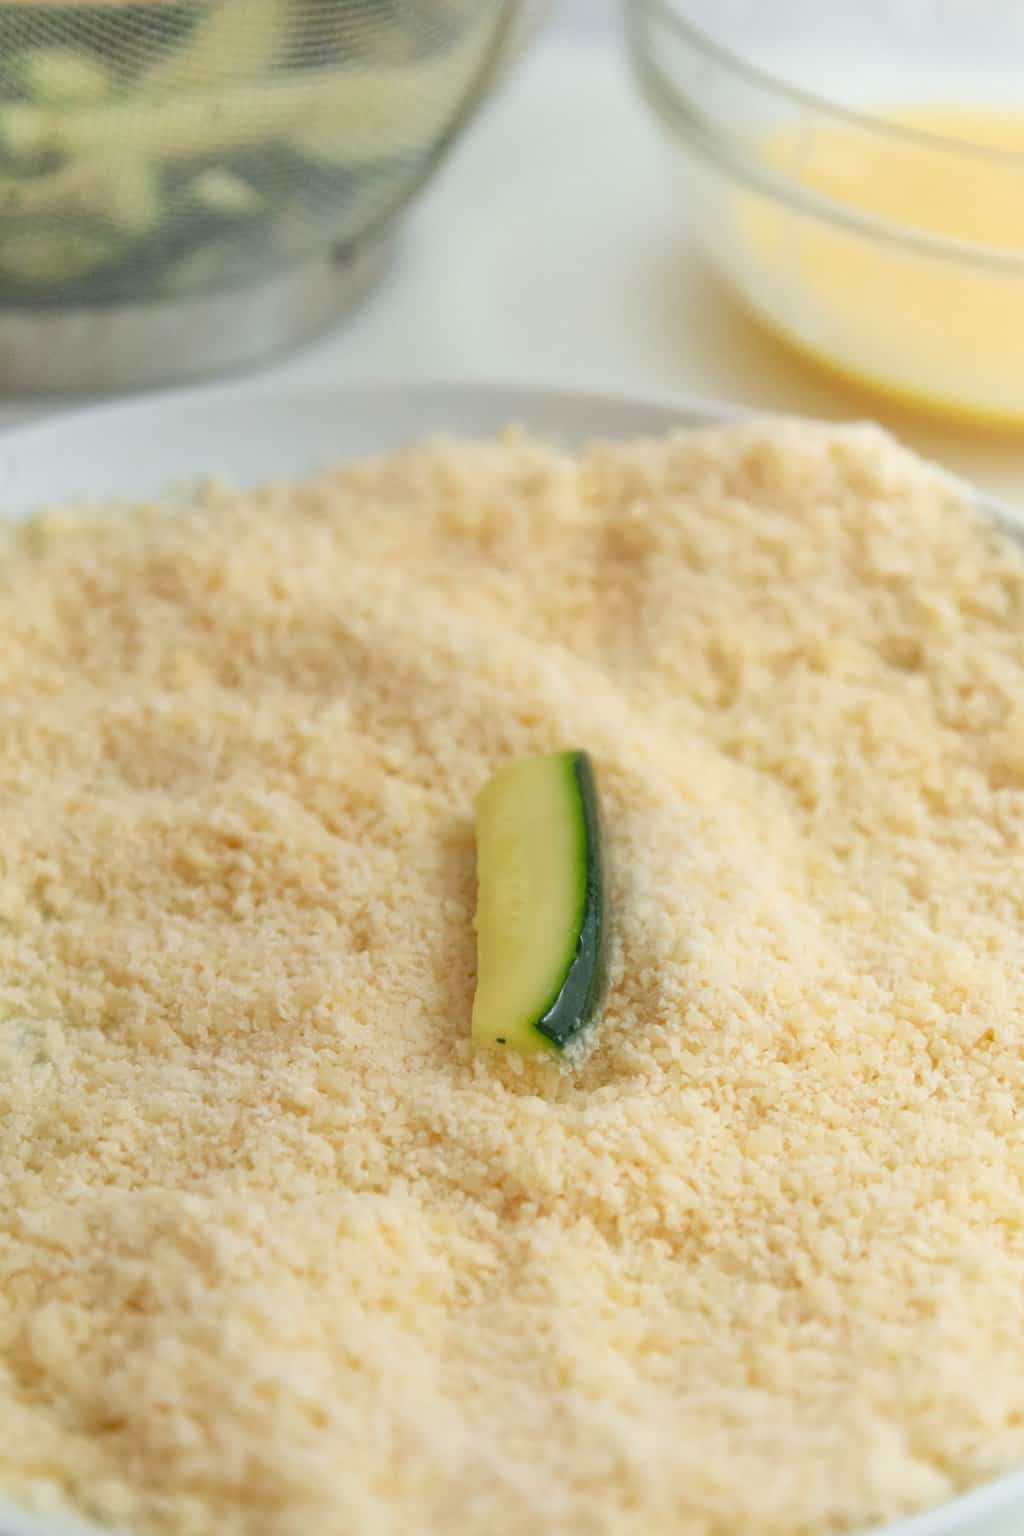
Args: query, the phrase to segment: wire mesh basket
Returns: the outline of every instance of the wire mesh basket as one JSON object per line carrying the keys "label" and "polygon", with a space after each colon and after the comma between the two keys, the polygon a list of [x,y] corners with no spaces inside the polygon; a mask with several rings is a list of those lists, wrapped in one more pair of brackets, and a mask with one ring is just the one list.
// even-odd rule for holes
{"label": "wire mesh basket", "polygon": [[462,123],[488,80],[517,6],[508,0],[91,0],[61,4],[0,1],[0,306],[23,309],[122,304],[230,290],[325,249],[351,245],[388,221],[416,189]]}

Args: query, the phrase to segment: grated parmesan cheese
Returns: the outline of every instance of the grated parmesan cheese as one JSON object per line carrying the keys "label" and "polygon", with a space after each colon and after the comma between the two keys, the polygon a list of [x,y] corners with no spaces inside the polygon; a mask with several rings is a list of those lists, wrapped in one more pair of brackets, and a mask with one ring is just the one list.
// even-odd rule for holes
{"label": "grated parmesan cheese", "polygon": [[[492,445],[437,443],[298,485],[209,493],[178,513],[54,515],[9,535],[0,560],[0,1491],[28,1508],[67,1508],[147,1536],[656,1536],[824,1536],[933,1504],[1024,1459],[1024,561],[933,475],[876,431],[772,424],[588,450],[577,462],[515,435]],[[507,756],[580,745],[595,756],[608,823],[616,952],[609,1004],[589,1055],[571,1070],[472,1058],[474,791]]]}

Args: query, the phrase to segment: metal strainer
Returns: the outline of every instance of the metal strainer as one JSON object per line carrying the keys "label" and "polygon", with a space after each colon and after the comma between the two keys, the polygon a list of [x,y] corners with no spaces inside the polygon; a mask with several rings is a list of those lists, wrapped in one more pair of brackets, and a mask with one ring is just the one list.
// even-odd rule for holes
{"label": "metal strainer", "polygon": [[110,387],[199,372],[250,358],[317,328],[360,290],[376,266],[385,233],[469,115],[492,76],[520,7],[508,0],[92,0],[64,3],[0,3],[0,383],[12,387]]}

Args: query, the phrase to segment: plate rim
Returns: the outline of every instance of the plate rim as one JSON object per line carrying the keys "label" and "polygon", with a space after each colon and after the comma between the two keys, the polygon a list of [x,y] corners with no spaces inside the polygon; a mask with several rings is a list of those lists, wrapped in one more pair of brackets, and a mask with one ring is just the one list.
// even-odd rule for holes
{"label": "plate rim", "polygon": [[[299,408],[302,403],[336,401],[340,410],[348,402],[383,410],[442,402],[454,412],[489,402],[496,410],[500,401],[519,401],[519,409],[553,413],[590,410],[613,417],[616,412],[645,413],[652,417],[651,430],[711,428],[752,421],[806,422],[834,428],[854,425],[879,426],[869,415],[830,419],[789,411],[773,411],[749,404],[686,392],[618,390],[556,383],[539,385],[492,375],[405,379],[383,376],[324,383],[293,382],[281,388],[260,377],[154,390],[136,396],[68,404],[56,402],[56,408],[0,428],[0,521],[22,521],[31,511],[7,515],[3,508],[6,455],[32,452],[33,448],[53,454],[55,435],[105,429],[122,421],[127,432],[134,424],[151,423],[161,415],[222,410],[234,415],[251,405],[277,404],[286,410]],[[921,454],[917,455],[943,474],[948,483],[1005,531],[1018,538],[1024,537],[1024,511]],[[54,504],[40,500],[38,507]]]}

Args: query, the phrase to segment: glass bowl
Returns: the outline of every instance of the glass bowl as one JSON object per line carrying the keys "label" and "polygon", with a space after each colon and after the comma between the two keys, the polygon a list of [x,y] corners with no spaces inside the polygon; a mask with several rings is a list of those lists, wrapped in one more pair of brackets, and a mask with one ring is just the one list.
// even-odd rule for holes
{"label": "glass bowl", "polygon": [[1024,5],[1005,0],[773,0],[626,0],[631,56],[645,96],[669,132],[673,151],[672,194],[715,268],[754,313],[790,345],[859,382],[927,408],[1008,427],[1024,424],[1024,28]]}

